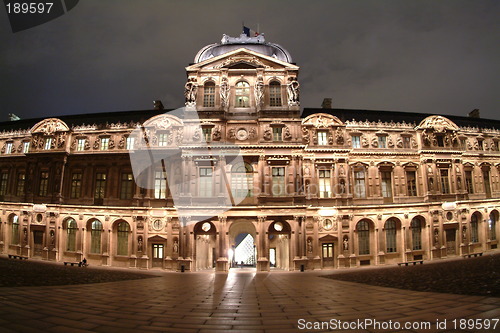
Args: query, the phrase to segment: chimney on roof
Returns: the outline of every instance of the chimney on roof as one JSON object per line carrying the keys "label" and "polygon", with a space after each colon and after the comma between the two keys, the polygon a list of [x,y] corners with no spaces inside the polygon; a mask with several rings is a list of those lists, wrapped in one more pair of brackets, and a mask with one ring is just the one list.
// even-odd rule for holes
{"label": "chimney on roof", "polygon": [[154,102],[154,110],[164,110],[164,107],[161,100],[156,100],[152,101]]}
{"label": "chimney on roof", "polygon": [[479,109],[475,109],[470,112],[469,111],[468,117],[473,118],[480,118],[480,111]]}
{"label": "chimney on roof", "polygon": [[324,99],[321,106],[322,106],[323,109],[332,109],[332,98],[324,98]]}

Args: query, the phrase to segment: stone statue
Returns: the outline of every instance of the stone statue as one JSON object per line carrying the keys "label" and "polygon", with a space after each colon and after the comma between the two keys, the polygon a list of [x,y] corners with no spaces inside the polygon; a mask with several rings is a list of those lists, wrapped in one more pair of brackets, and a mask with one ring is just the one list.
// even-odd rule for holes
{"label": "stone statue", "polygon": [[213,141],[217,141],[221,140],[221,131],[219,126],[217,126],[216,128],[215,126],[213,133],[212,132],[212,137]]}
{"label": "stone statue", "polygon": [[264,131],[263,138],[268,141],[272,139],[272,133],[270,129],[268,128]]}
{"label": "stone statue", "polygon": [[296,78],[297,77],[289,77],[288,80],[287,88],[288,96],[288,104],[291,106],[295,106],[299,105],[299,98],[300,86]]}
{"label": "stone statue", "polygon": [[222,80],[220,86],[220,93],[221,105],[225,111],[227,111],[229,106],[229,92],[230,90],[227,77],[222,77]]}
{"label": "stone statue", "polygon": [[311,241],[310,237],[307,241],[307,249],[308,253],[312,253],[313,251],[312,239]]}
{"label": "stone statue", "polygon": [[174,240],[173,247],[173,253],[178,253],[179,248],[178,243],[178,241],[176,240]]}
{"label": "stone statue", "polygon": [[263,102],[264,90],[264,84],[262,76],[259,76],[257,81],[255,85],[254,91],[255,99],[255,103],[257,111],[259,111]]}
{"label": "stone statue", "polygon": [[348,251],[349,249],[349,243],[348,238],[346,235],[343,239],[343,249],[344,251]]}
{"label": "stone statue", "polygon": [[137,251],[140,252],[144,251],[143,250],[143,241],[142,236],[139,236],[138,239]]}
{"label": "stone statue", "polygon": [[185,91],[184,93],[186,102],[185,105],[188,106],[195,106],[196,103],[197,89],[196,79],[191,77],[185,85]]}
{"label": "stone statue", "polygon": [[398,137],[396,142],[396,146],[399,148],[403,148],[403,141],[401,137]]}
{"label": "stone statue", "polygon": [[284,130],[283,136],[284,140],[290,140],[292,137],[291,133],[288,127],[285,127]]}
{"label": "stone statue", "polygon": [[436,229],[435,228],[434,235],[434,245],[436,248],[439,244],[439,231]]}

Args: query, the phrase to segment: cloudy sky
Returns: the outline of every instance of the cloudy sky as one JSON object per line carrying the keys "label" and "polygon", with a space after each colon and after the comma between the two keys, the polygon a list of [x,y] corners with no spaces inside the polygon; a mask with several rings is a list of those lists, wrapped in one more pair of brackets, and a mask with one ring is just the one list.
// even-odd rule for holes
{"label": "cloudy sky", "polygon": [[499,25],[500,1],[469,1],[313,1],[226,1],[82,0],[72,11],[50,22],[18,33],[12,33],[6,12],[0,13],[0,121],[7,120],[7,113],[14,113],[24,118],[70,114],[150,109],[154,99],[161,99],[166,107],[176,108],[183,105],[183,88],[186,77],[184,69],[203,45],[220,41],[223,33],[235,36],[240,35],[242,22],[256,30],[258,25],[268,41],[277,43],[288,49],[294,60],[301,68],[300,74],[302,107],[319,107],[324,97],[332,97],[334,107],[340,108],[401,111],[463,115],[478,107],[483,118],[499,119],[500,29]]}

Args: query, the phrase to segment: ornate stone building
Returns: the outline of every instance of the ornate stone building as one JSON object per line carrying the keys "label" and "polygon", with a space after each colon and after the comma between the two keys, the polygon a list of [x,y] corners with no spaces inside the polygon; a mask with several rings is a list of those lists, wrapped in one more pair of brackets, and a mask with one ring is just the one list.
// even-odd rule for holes
{"label": "ornate stone building", "polygon": [[[300,109],[299,68],[285,49],[276,44],[266,42],[263,36],[232,38],[224,35],[222,42],[202,48],[187,69],[186,114],[197,114],[200,126],[191,126],[191,118],[169,114],[158,104],[154,110],[93,114],[0,123],[0,252],[56,261],[80,261],[85,257],[90,264],[173,270],[228,269],[241,261],[263,272],[273,268],[287,270],[332,268],[390,264],[420,259],[429,260],[497,249],[500,230],[498,223],[500,200],[500,121],[475,118],[381,111],[334,109],[326,103],[322,109]],[[181,149],[182,168],[167,170],[158,169],[151,174],[152,187],[137,186],[128,151],[138,144],[131,133],[141,126],[148,129],[145,137],[151,150]],[[222,178],[230,185],[231,198],[236,197],[242,202],[223,213],[196,223],[190,223],[190,216],[179,216],[178,207],[195,199],[220,198],[220,205],[230,207]],[[223,142],[238,145],[243,161],[233,166],[227,156],[207,156],[201,148],[205,142],[214,148]],[[186,184],[179,202],[174,202],[164,173],[179,171]],[[213,173],[215,165],[223,170],[223,175]]]}

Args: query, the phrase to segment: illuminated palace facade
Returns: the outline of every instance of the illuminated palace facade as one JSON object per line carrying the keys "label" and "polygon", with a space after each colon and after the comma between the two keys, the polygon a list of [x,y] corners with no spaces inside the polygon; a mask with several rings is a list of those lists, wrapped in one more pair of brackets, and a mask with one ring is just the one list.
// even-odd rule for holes
{"label": "illuminated palace facade", "polygon": [[[237,262],[256,267],[257,271],[336,268],[391,264],[416,260],[430,260],[498,249],[500,192],[500,121],[477,118],[380,111],[334,109],[326,99],[321,109],[300,109],[299,68],[282,46],[264,41],[263,37],[224,37],[221,43],[208,45],[199,51],[194,62],[187,67],[186,108],[199,114],[201,126],[193,130],[185,120],[170,114],[158,102],[152,110],[80,115],[0,123],[0,252],[58,262],[87,260],[90,265],[95,265],[192,271],[206,269],[226,271]],[[129,134],[144,122],[152,129],[147,134],[151,149],[178,149],[182,150],[183,178],[188,180],[185,200],[221,197],[221,205],[226,204],[219,176],[212,172],[215,164],[223,169],[235,197],[242,198],[241,203],[226,212],[196,223],[189,223],[189,216],[179,217],[162,172],[156,172],[152,188],[142,188],[136,184],[128,151],[136,144]],[[202,140],[216,147],[221,141],[237,145],[244,162],[228,167],[224,155],[209,159],[198,150]]]}

